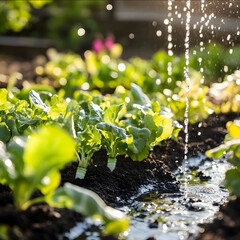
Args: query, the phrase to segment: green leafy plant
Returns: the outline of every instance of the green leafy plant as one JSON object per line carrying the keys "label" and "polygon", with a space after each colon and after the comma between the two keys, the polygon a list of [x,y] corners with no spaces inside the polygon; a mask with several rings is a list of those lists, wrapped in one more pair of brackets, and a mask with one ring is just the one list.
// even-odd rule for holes
{"label": "green leafy plant", "polygon": [[3,33],[9,30],[11,30],[17,32],[21,31],[30,21],[32,17],[31,13],[30,12],[32,7],[36,8],[40,8],[52,1],[50,0],[46,0],[36,1],[32,0],[26,1],[10,1],[3,0],[0,4],[0,13],[1,17],[0,22],[0,32]]}
{"label": "green leafy plant", "polygon": [[86,170],[92,159],[93,154],[100,149],[101,145],[101,135],[99,131],[96,127],[96,124],[102,121],[102,109],[97,105],[92,102],[91,102],[88,107],[90,107],[86,109],[89,111],[88,113],[83,109],[80,110],[77,116],[77,122],[76,126],[77,130],[76,129],[77,135],[78,151],[80,155],[79,160],[79,165],[76,177],[83,178],[84,178],[86,171]]}
{"label": "green leafy plant", "polygon": [[240,73],[239,69],[232,74],[225,77],[223,82],[221,83],[213,83],[210,88],[209,90],[209,94],[210,100],[214,106],[214,110],[216,113],[220,113],[220,112],[224,113],[231,112],[239,112],[240,110],[240,84],[239,79]]}
{"label": "green leafy plant", "polygon": [[235,195],[239,197],[240,197],[240,124],[239,120],[235,120],[234,122],[228,122],[227,125],[228,130],[228,134],[225,138],[225,143],[216,148],[210,150],[205,153],[209,157],[215,158],[219,158],[223,156],[223,155],[227,153],[229,154],[228,159],[229,162],[233,165],[233,169],[227,170],[224,182],[225,185],[228,189],[231,195]]}
{"label": "green leafy plant", "polygon": [[74,146],[75,148],[74,140],[71,138],[64,132],[58,128],[53,126],[47,126],[49,127],[44,127],[30,135],[26,141],[22,138],[16,137],[8,144],[8,154],[3,144],[1,142],[1,168],[0,172],[1,178],[1,183],[9,185],[13,192],[15,202],[15,206],[19,209],[25,209],[32,204],[31,203],[37,200],[30,200],[32,194],[37,188],[44,194],[46,194],[58,187],[60,180],[60,176],[59,169],[62,169],[66,163],[71,162],[74,158]]}
{"label": "green leafy plant", "polygon": [[[51,206],[60,207],[65,207],[76,211],[86,216],[100,215],[106,223],[113,224],[110,222],[120,219],[124,229],[128,224],[128,220],[124,219],[123,213],[106,206],[102,200],[94,193],[90,191],[73,185],[69,183],[65,184],[62,188],[57,188],[60,183],[60,175],[59,170],[63,168],[66,164],[74,160],[75,154],[74,150],[75,146],[74,140],[66,133],[57,127],[52,125],[42,127],[36,132],[34,132],[26,138],[15,137],[8,145],[6,151],[6,146],[0,141],[0,183],[7,184],[12,189],[14,197],[15,205],[18,210],[25,210],[33,204],[44,202],[48,202]],[[43,195],[32,199],[31,196],[36,189],[39,189]]]}
{"label": "green leafy plant", "polygon": [[127,139],[126,131],[125,129],[118,126],[117,127],[118,121],[118,117],[121,110],[123,106],[121,105],[112,105],[104,110],[103,117],[103,122],[98,123],[96,127],[100,130],[103,136],[102,141],[102,145],[106,148],[108,155],[108,166],[112,171],[115,167],[116,163],[117,159],[116,160],[117,155],[121,154],[125,154],[126,152],[124,141],[128,140]]}
{"label": "green leafy plant", "polygon": [[126,118],[122,121],[127,130],[129,137],[127,141],[128,147],[128,155],[134,160],[141,161],[147,157],[149,152],[151,148],[170,138],[176,139],[179,131],[180,131],[181,125],[176,125],[172,119],[171,120],[172,114],[169,109],[161,107],[159,103],[156,101],[151,102],[147,95],[143,92],[141,88],[135,84],[131,84],[132,88],[129,97],[130,100],[127,106],[127,111]]}

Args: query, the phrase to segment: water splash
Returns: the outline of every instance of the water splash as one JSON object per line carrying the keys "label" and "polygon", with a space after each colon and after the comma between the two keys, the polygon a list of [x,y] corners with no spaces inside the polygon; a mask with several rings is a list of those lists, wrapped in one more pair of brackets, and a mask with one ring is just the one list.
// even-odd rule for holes
{"label": "water splash", "polygon": [[[168,26],[168,54],[169,56],[173,56],[173,52],[172,50],[173,46],[172,39],[172,23],[173,19],[172,14],[172,10],[173,0],[168,0],[168,19],[169,17]],[[168,62],[167,73],[168,71],[168,83],[171,83],[172,81],[172,62]]]}
{"label": "water splash", "polygon": [[185,117],[184,124],[185,140],[184,159],[184,166],[185,186],[185,196],[186,200],[188,196],[188,191],[187,187],[188,183],[188,174],[187,176],[188,168],[188,155],[187,157],[188,151],[188,147],[189,135],[188,128],[189,120],[188,115],[189,105],[189,101],[188,97],[190,81],[189,72],[189,64],[190,52],[189,54],[190,48],[190,30],[191,10],[191,0],[187,0],[186,5],[186,27],[185,46],[185,64],[184,75],[186,83],[186,92],[185,96],[186,106],[184,117]]}

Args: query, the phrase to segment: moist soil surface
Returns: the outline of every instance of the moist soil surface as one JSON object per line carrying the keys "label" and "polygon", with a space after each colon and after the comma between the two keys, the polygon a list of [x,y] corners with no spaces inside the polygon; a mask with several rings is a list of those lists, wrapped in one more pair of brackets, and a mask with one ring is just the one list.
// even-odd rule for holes
{"label": "moist soil surface", "polygon": [[[88,167],[86,175],[83,180],[75,179],[77,163],[73,163],[61,171],[62,177],[62,185],[66,182],[70,182],[76,185],[87,188],[96,192],[109,206],[120,206],[127,202],[131,196],[137,194],[140,186],[151,183],[158,191],[167,192],[175,192],[179,191],[179,184],[176,180],[172,172],[180,165],[184,157],[185,137],[183,129],[179,136],[179,142],[171,140],[167,141],[164,145],[155,147],[149,154],[148,158],[141,162],[135,162],[126,156],[119,156],[115,170],[112,173],[107,167],[107,156],[106,151],[102,149],[94,155],[92,165]],[[32,206],[26,211],[18,212],[13,206],[13,198],[10,190],[7,186],[0,185],[0,225],[4,224],[9,226],[10,239],[58,239],[58,236],[69,230],[75,223],[84,220],[80,215],[69,210],[53,208],[43,204]],[[188,157],[196,156],[199,153],[203,153],[207,150],[217,146],[222,143],[227,132],[225,127],[227,122],[238,117],[238,114],[231,113],[227,114],[211,115],[200,123],[189,126],[189,132]],[[231,231],[234,227],[236,233],[235,235],[239,237],[240,231],[239,222],[240,219],[239,198],[222,207],[217,219],[213,223],[214,227],[206,226],[205,233],[214,235],[218,231],[220,238],[204,238],[204,235],[200,235],[197,239],[240,239],[240,238],[224,238],[231,235]],[[225,230],[218,230],[218,227]]]}
{"label": "moist soil surface", "polygon": [[220,207],[220,209],[216,217],[212,223],[208,224],[203,224],[202,226],[201,233],[197,236],[196,240],[239,240],[240,238],[240,198],[235,198],[237,199],[232,200],[229,202]]}

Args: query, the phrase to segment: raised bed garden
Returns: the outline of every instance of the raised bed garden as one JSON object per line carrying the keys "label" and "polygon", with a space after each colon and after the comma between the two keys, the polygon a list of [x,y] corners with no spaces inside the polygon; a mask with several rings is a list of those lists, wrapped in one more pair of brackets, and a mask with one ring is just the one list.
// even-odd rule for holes
{"label": "raised bed garden", "polygon": [[[123,49],[122,45],[114,42],[111,37],[95,39],[92,44],[92,48],[80,53],[62,52],[50,47],[43,56],[33,45],[9,46],[0,55],[0,184],[0,239],[130,239],[167,239],[171,240],[184,239],[239,239],[240,233],[239,223],[240,171],[240,121],[239,117],[240,105],[240,94],[239,45],[224,46],[216,42],[189,48],[191,1],[187,0],[185,10],[185,53],[175,55],[171,48],[158,51],[148,60],[138,57],[134,57],[124,60],[121,56]],[[34,54],[17,56],[13,54],[15,48],[22,52],[35,48]],[[30,1],[23,4],[26,8],[31,7],[36,9],[49,3],[39,4]],[[163,23],[168,26],[168,36],[172,34],[171,28],[174,21],[169,19]],[[173,1],[167,1],[168,10],[171,17]],[[84,36],[85,28],[78,28],[78,36]],[[205,14],[205,2],[201,0],[201,13]],[[5,3],[4,8],[9,9],[17,6]],[[106,7],[107,11],[111,11],[111,2]]]}

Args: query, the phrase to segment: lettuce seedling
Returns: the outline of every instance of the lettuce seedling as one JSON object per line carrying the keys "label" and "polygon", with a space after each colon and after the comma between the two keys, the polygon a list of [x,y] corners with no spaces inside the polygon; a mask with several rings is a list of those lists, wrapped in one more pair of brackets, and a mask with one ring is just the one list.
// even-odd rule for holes
{"label": "lettuce seedling", "polygon": [[101,145],[101,135],[95,126],[88,125],[88,126],[86,130],[82,132],[78,132],[77,137],[77,141],[79,146],[78,150],[80,154],[79,162],[79,166],[77,172],[76,177],[81,178],[79,179],[84,178],[86,171],[87,168],[92,159],[93,154],[100,149]]}
{"label": "lettuce seedling", "polygon": [[127,141],[127,137],[126,130],[123,128],[117,126],[117,125],[119,121],[119,114],[123,106],[124,105],[113,105],[107,108],[106,108],[103,114],[103,122],[97,124],[97,129],[101,130],[103,136],[102,141],[103,146],[106,148],[108,156],[108,167],[112,172],[115,168],[117,159],[115,158],[120,154],[125,154],[126,152],[125,142]]}
{"label": "lettuce seedling", "polygon": [[151,133],[149,129],[145,128],[139,128],[131,126],[128,128],[127,128],[129,136],[128,137],[127,142],[128,146],[128,150],[127,152],[129,156],[130,156],[132,160],[141,161],[147,158],[150,150],[149,140]]}
{"label": "lettuce seedling", "polygon": [[125,147],[124,141],[127,141],[127,137],[126,130],[109,123],[102,122],[102,123],[97,124],[97,129],[100,129],[103,135],[103,139],[102,143],[105,148],[106,148],[108,156],[108,167],[112,172],[115,168],[117,159],[116,158],[119,154],[124,153],[126,152]]}
{"label": "lettuce seedling", "polygon": [[[74,150],[75,146],[74,140],[66,133],[56,126],[45,126],[40,128],[37,132],[34,132],[26,138],[15,137],[8,145],[7,150],[5,144],[0,141],[0,183],[6,184],[12,189],[15,205],[18,210],[25,210],[33,204],[45,202],[54,207],[67,208],[74,210],[85,216],[99,215],[107,224],[120,224],[125,231],[128,226],[128,219],[124,218],[124,213],[106,206],[104,202],[94,193],[90,191],[73,185],[68,183],[62,187],[57,189],[60,183],[60,176],[59,169],[61,169],[68,163],[74,160],[75,154]],[[32,193],[39,188],[43,196],[31,199]],[[116,228],[113,229],[118,232]]]}
{"label": "lettuce seedling", "polygon": [[8,145],[8,153],[6,150],[2,142],[1,145],[1,151],[0,162],[1,166],[0,173],[0,179],[1,183],[9,185],[13,192],[16,209],[25,209],[32,204],[30,203],[36,200],[30,200],[32,193],[38,188],[44,195],[55,189],[60,183],[60,176],[59,169],[62,169],[66,164],[74,159],[74,150],[75,144],[73,139],[57,127],[53,126],[48,126],[40,129],[32,134],[26,139],[18,137],[14,137],[12,141]]}
{"label": "lettuce seedling", "polygon": [[79,153],[79,166],[77,172],[76,177],[81,179],[85,177],[86,171],[87,168],[92,159],[93,154],[101,148],[101,135],[98,129],[96,129],[96,124],[102,121],[102,109],[97,105],[91,102],[87,107],[88,114],[84,109],[80,110],[77,117],[77,121],[76,125],[77,131],[77,139],[76,137],[77,145],[77,150]]}

